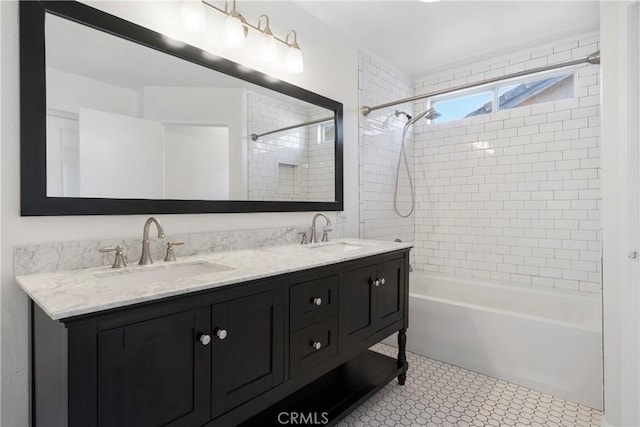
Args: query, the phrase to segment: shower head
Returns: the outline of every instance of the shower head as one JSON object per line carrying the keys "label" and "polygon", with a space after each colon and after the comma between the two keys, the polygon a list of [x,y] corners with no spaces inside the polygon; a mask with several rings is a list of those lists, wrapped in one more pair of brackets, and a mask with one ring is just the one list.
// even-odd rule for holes
{"label": "shower head", "polygon": [[429,120],[435,119],[441,116],[441,114],[437,112],[434,108],[429,108],[429,109],[421,113],[414,117],[403,111],[395,110],[395,116],[397,117],[403,114],[407,119],[407,125],[413,125],[419,120],[424,117]]}
{"label": "shower head", "polygon": [[410,121],[412,118],[413,117],[404,111],[396,110],[395,111],[395,116],[397,117],[401,115],[403,115]]}
{"label": "shower head", "polygon": [[429,120],[432,120],[437,118],[441,116],[441,114],[437,112],[434,108],[429,108],[429,109],[419,114],[413,118],[409,118],[409,123],[414,124],[419,120],[424,117]]}

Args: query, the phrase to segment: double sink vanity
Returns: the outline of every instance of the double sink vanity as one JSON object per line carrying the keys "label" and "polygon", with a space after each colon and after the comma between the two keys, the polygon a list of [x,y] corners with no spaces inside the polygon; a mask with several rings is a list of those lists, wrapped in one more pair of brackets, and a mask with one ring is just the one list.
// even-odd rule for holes
{"label": "double sink vanity", "polygon": [[[407,324],[409,244],[351,239],[340,239],[328,242],[276,246],[182,257],[175,261],[115,268],[103,267],[18,276],[18,283],[32,299],[33,426],[191,426],[278,425],[293,418],[307,420],[306,424],[333,425],[396,376],[403,385],[407,368],[405,353],[405,331]],[[398,331],[399,349],[397,360],[374,352],[367,348]]]}

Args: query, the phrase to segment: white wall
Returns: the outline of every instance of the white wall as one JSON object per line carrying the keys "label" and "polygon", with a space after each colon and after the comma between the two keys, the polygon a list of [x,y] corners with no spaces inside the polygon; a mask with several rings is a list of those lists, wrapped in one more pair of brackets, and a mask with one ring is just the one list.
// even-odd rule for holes
{"label": "white wall", "polygon": [[160,123],[126,115],[116,114],[80,107],[79,122],[79,165],[80,197],[132,198],[145,198],[156,199],[164,197],[164,155],[162,147],[163,128]]}
{"label": "white wall", "polygon": [[[635,426],[640,425],[640,391],[639,358],[640,339],[638,315],[640,306],[637,276],[638,262],[628,259],[629,251],[638,250],[637,234],[631,235],[631,224],[637,227],[639,217],[630,215],[633,205],[637,206],[638,184],[629,166],[638,167],[637,158],[630,161],[631,153],[638,153],[637,141],[631,142],[630,126],[638,127],[638,112],[632,113],[629,108],[631,99],[638,97],[639,93],[631,93],[632,79],[638,80],[638,70],[629,71],[631,54],[637,60],[639,51],[630,52],[629,41],[633,32],[629,29],[630,7],[635,2],[600,2],[602,59],[602,177],[603,199],[602,215],[603,231],[603,313],[604,361],[604,425]],[[636,1],[635,15],[639,13]]]}
{"label": "white wall", "polygon": [[229,157],[230,173],[229,180],[231,199],[238,200],[247,200],[247,166],[246,95],[246,90],[234,88],[189,87],[156,87],[148,86],[143,89],[144,118],[164,123],[175,123],[201,125],[224,126],[229,129]]}
{"label": "white wall", "polygon": [[[2,107],[0,143],[2,207],[0,211],[2,240],[0,311],[2,380],[2,409],[0,425],[13,427],[28,425],[28,313],[27,298],[15,283],[13,275],[13,248],[17,245],[44,242],[67,241],[113,237],[138,236],[146,216],[26,217],[20,217],[19,132],[19,96],[18,3],[3,1],[0,5],[2,9],[0,27],[2,46]],[[189,36],[193,42],[207,47],[249,67],[256,68],[343,103],[345,112],[344,123],[345,149],[344,172],[346,236],[358,236],[358,195],[357,178],[358,162],[357,123],[358,117],[357,68],[357,50],[347,44],[340,38],[332,36],[333,32],[290,2],[240,2],[238,6],[242,14],[254,21],[262,12],[270,15],[273,32],[282,36],[290,27],[298,31],[298,41],[304,53],[306,71],[300,75],[290,76],[280,69],[278,64],[264,66],[256,62],[250,50],[232,51],[222,47],[216,40],[221,21],[213,12],[208,13],[211,20],[207,33]],[[265,214],[160,215],[169,234],[234,229],[287,226],[291,225],[310,226],[312,213],[272,213]],[[91,3],[109,12],[163,32],[174,21],[176,2],[107,2]],[[337,215],[329,214],[334,222]]]}
{"label": "white wall", "polygon": [[164,163],[165,197],[172,199],[196,199],[225,200],[229,199],[229,129],[225,127],[217,127],[166,125],[164,129]]}
{"label": "white wall", "polygon": [[[0,146],[3,140],[3,122],[4,99],[3,85],[4,87],[3,70],[3,64],[5,63],[3,51],[4,47],[3,41],[7,38],[3,36],[3,31],[0,30]],[[0,423],[2,419],[2,404],[4,395],[1,384],[3,383],[4,372],[3,368],[4,357],[2,352],[3,346],[1,336],[0,339]],[[0,272],[1,274],[4,261],[2,255],[3,253],[2,234],[2,220],[3,216],[2,211],[0,207]],[[3,200],[2,181],[3,183],[2,173],[3,169],[2,164],[2,151],[0,148],[0,201]],[[1,333],[1,318],[3,298],[2,286],[0,284],[0,335]],[[3,8],[0,4],[0,24],[3,23]]]}
{"label": "white wall", "polygon": [[[425,121],[416,123],[415,149],[417,194],[415,267],[422,270],[545,287],[564,288],[599,293],[601,287],[600,190],[599,168],[600,164],[600,70],[598,66],[583,64],[575,69],[575,98],[540,103],[447,122],[430,124]],[[416,95],[552,64],[583,58],[599,49],[598,33],[588,33],[467,65],[415,79]],[[416,102],[418,111],[424,111],[428,106],[423,101]]]}
{"label": "white wall", "polygon": [[80,106],[117,114],[127,115],[135,117],[139,117],[139,93],[134,90],[96,80],[90,79],[80,75],[70,73],[53,68],[47,67],[46,73],[47,87],[47,108],[70,113],[77,114]]}

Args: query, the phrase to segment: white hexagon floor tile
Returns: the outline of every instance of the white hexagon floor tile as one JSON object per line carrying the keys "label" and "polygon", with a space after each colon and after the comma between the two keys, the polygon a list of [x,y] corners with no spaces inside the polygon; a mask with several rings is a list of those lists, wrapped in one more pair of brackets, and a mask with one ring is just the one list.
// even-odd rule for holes
{"label": "white hexagon floor tile", "polygon": [[[405,386],[400,388],[395,380],[369,399],[337,425],[341,427],[432,426],[503,426],[588,427],[601,425],[601,412],[591,408],[517,385],[408,352],[409,370]],[[397,348],[379,343],[371,349],[393,357],[397,356]]]}

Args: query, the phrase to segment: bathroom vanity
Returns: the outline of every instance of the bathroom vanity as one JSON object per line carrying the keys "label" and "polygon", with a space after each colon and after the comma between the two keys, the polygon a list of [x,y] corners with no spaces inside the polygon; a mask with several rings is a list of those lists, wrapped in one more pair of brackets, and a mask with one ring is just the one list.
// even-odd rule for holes
{"label": "bathroom vanity", "polygon": [[[105,267],[16,277],[32,300],[33,426],[194,426],[275,425],[291,423],[291,419],[306,420],[305,424],[332,425],[397,376],[402,385],[406,376],[405,333],[407,326],[409,244],[348,239],[313,245],[290,245],[185,257],[176,262],[114,269]],[[400,340],[397,360],[367,349],[397,331]]]}

